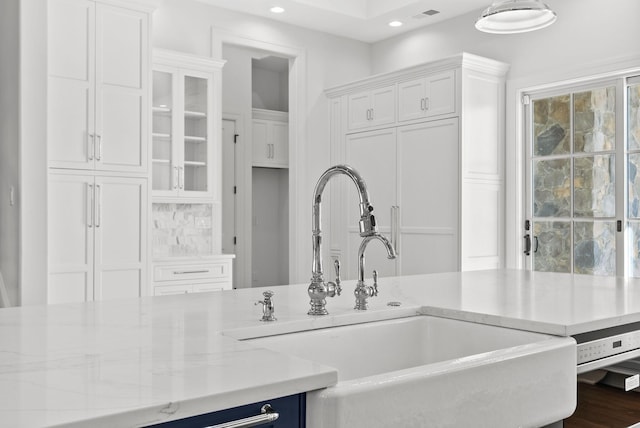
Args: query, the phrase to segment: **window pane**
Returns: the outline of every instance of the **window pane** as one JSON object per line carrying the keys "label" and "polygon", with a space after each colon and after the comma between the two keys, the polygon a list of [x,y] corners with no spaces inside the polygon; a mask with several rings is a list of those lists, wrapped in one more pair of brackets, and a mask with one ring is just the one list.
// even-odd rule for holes
{"label": "window pane", "polygon": [[560,96],[537,100],[533,102],[534,120],[533,128],[534,134],[534,145],[533,150],[534,156],[545,156],[561,154],[568,154],[570,151],[570,95]]}
{"label": "window pane", "polygon": [[534,161],[534,217],[565,217],[570,215],[571,200],[570,175],[570,159],[555,159],[553,160],[542,160]]}
{"label": "window pane", "polygon": [[591,157],[575,158],[574,163],[574,216],[579,217],[615,217],[615,155],[600,155]]}
{"label": "window pane", "polygon": [[638,174],[640,166],[640,154],[628,154],[628,172],[628,214],[629,218],[640,219],[640,174]]}
{"label": "window pane", "polygon": [[629,150],[635,150],[640,149],[640,85],[629,86],[628,99],[628,104],[627,108],[628,112],[628,146]]}
{"label": "window pane", "polygon": [[574,227],[574,273],[596,275],[615,275],[616,271],[615,222],[575,222]]}
{"label": "window pane", "polygon": [[533,227],[534,235],[539,242],[533,243],[534,257],[534,270],[538,271],[557,272],[571,272],[571,247],[570,222],[555,221],[557,222],[536,222]]}
{"label": "window pane", "polygon": [[629,274],[633,277],[640,277],[640,223],[636,222],[628,222],[629,237],[629,241],[627,246],[629,254],[627,256],[630,262],[630,272]]}
{"label": "window pane", "polygon": [[574,94],[574,150],[576,153],[583,152],[593,152],[615,150],[615,87],[607,87]]}

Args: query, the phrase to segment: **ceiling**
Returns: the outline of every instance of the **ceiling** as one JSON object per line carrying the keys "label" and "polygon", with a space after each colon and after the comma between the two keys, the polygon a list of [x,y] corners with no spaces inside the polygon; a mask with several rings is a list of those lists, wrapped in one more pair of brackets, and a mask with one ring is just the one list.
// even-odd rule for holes
{"label": "ceiling", "polygon": [[[197,0],[214,6],[271,19],[299,26],[370,43],[379,41],[418,28],[446,20],[473,11],[480,11],[491,4],[491,0]],[[280,6],[286,10],[279,14],[272,13],[269,9],[274,6]],[[395,19],[404,23],[399,27],[391,27],[387,24]],[[423,13],[427,11],[439,11],[431,16]]]}

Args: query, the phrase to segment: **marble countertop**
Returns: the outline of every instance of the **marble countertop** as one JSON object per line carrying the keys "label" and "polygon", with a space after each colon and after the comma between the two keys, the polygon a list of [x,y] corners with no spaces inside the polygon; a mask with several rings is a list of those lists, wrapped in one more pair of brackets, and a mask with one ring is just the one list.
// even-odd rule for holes
{"label": "marble countertop", "polygon": [[[353,311],[355,281],[343,281],[343,296],[328,299],[329,316],[308,317],[307,284],[272,287],[278,322],[260,323],[261,307],[253,304],[262,298],[262,288],[101,302],[0,309],[0,422],[13,427],[64,426],[122,427],[142,426],[330,386],[338,380],[334,369],[312,362],[253,347],[237,339],[423,314],[452,318],[564,336],[640,321],[640,280],[505,270],[383,278],[379,280],[380,295],[371,299],[369,312]],[[388,302],[401,302],[399,307],[387,306]]]}

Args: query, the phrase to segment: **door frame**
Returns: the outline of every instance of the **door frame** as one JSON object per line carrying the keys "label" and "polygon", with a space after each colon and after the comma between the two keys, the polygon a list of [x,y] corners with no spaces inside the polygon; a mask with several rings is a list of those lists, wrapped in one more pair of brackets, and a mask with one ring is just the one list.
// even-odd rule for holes
{"label": "door frame", "polygon": [[[223,29],[212,27],[212,58],[222,58],[222,48],[224,44],[271,52],[275,55],[289,59],[289,218],[289,283],[305,282],[308,272],[302,264],[301,255],[307,246],[307,235],[304,231],[304,219],[308,214],[304,201],[306,185],[306,177],[304,173],[306,164],[306,118],[305,109],[307,105],[306,92],[306,51],[302,48],[253,39],[238,35]],[[251,162],[252,156],[252,148],[250,144],[244,144],[241,150],[235,151],[238,156],[236,166],[239,161],[243,168],[236,173],[237,183],[247,190],[237,201],[237,208],[241,215],[236,224],[238,234],[242,233],[245,238],[237,240],[243,248],[241,255],[245,261],[243,269],[238,269],[238,284],[251,284],[252,272],[251,252],[252,244],[251,230],[252,212],[252,194],[251,190],[252,174]],[[241,135],[245,135],[245,141],[251,141],[251,122],[250,117],[243,120]],[[248,106],[250,112],[252,106]]]}
{"label": "door frame", "polygon": [[508,80],[506,94],[506,126],[505,169],[506,186],[505,205],[505,267],[515,269],[526,269],[526,257],[524,253],[523,226],[526,219],[526,120],[523,100],[524,94],[548,90],[563,86],[578,86],[599,79],[611,79],[633,73],[640,73],[640,58],[632,56],[595,62],[587,65],[581,64],[577,67],[573,67],[521,78]]}

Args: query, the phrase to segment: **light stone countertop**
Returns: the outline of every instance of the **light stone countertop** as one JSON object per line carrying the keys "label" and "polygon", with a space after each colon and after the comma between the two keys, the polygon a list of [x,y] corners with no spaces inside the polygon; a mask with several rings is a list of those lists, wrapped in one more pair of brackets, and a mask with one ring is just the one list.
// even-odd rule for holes
{"label": "light stone countertop", "polygon": [[[424,314],[566,336],[640,321],[640,280],[504,270],[383,278],[379,282],[380,296],[370,299],[370,311],[353,311],[355,281],[343,281],[343,295],[328,300],[329,317],[311,317],[305,314],[308,309],[307,284],[273,287],[277,321],[272,323],[259,322],[261,307],[253,304],[262,298],[263,288],[90,303],[0,309],[0,425],[15,427],[64,426],[131,427],[167,421],[330,386],[338,380],[335,370],[319,364],[251,346],[235,339]],[[391,301],[402,302],[400,307],[386,306]]]}

